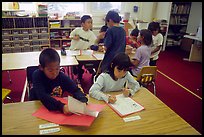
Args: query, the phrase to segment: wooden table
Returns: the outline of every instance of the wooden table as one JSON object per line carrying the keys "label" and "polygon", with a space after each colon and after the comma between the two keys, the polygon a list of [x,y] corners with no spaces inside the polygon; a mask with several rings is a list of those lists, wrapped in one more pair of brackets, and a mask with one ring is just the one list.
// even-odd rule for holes
{"label": "wooden table", "polygon": [[[193,135],[197,135],[201,134],[192,127],[184,120],[167,106],[149,91],[145,88],[141,88],[133,97],[136,101],[145,107],[145,110],[136,113],[128,116],[127,117],[139,115],[142,118],[139,120],[128,122],[125,123],[122,118],[117,115],[108,105],[101,111],[90,127],[72,126],[60,126],[60,132],[53,133],[51,134],[73,135],[78,134],[99,135],[97,134],[106,135],[124,134],[145,135],[175,135],[179,134],[186,135],[188,134]],[[15,134],[39,134],[39,124],[44,124],[49,122],[38,118],[31,115],[42,105],[39,101],[30,101],[28,102],[15,103],[5,104],[2,105],[2,135]],[[89,102],[94,103],[100,104],[104,104],[103,100],[102,102],[89,97]],[[108,94],[120,94],[117,92],[112,92]]]}

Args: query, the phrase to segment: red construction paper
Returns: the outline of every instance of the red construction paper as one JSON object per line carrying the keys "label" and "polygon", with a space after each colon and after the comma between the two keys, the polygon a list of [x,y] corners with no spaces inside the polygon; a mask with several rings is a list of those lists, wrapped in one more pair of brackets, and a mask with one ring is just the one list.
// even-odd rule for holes
{"label": "red construction paper", "polygon": [[[81,114],[81,115],[74,114],[68,115],[66,115],[60,112],[56,111],[49,111],[45,106],[41,106],[37,111],[32,114],[34,116],[48,121],[54,123],[61,125],[67,125],[84,126],[90,126],[96,117],[85,115]],[[100,111],[106,106],[103,104],[91,104],[89,103],[87,107],[92,110],[101,112]],[[67,100],[63,98],[54,97],[56,98],[55,99],[59,100],[64,103],[67,104]]]}

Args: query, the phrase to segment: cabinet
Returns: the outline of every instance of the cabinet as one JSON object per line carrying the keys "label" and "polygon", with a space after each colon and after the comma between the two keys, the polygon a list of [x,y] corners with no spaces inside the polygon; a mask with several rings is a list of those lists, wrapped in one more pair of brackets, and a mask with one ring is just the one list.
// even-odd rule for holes
{"label": "cabinet", "polygon": [[51,47],[58,48],[64,46],[66,47],[67,46],[69,47],[71,42],[71,38],[70,40],[69,36],[72,30],[76,28],[76,27],[80,27],[81,25],[81,20],[79,19],[50,19],[48,20],[49,24],[50,44]]}
{"label": "cabinet", "polygon": [[191,2],[172,2],[170,17],[169,22],[169,26],[167,35],[166,46],[176,46],[180,45],[181,41],[183,37],[186,33],[189,17],[191,6]]}
{"label": "cabinet", "polygon": [[41,50],[41,47],[45,46],[49,46],[49,42],[48,23],[48,18],[46,17],[2,17],[2,53],[21,52],[33,51],[37,51]]}

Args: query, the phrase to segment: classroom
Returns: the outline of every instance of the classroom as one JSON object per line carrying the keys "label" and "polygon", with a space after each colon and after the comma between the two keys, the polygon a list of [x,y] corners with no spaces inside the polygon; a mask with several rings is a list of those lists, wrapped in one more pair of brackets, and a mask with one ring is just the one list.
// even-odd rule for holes
{"label": "classroom", "polygon": [[202,110],[202,2],[2,2],[2,135],[127,135],[203,135]]}

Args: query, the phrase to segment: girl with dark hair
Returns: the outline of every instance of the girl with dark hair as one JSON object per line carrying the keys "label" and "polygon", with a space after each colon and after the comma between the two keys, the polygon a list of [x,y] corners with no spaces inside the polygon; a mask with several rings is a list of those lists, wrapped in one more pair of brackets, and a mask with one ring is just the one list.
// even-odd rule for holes
{"label": "girl with dark hair", "polygon": [[137,76],[140,72],[140,70],[141,70],[143,66],[149,66],[151,52],[151,48],[150,46],[152,43],[152,34],[150,30],[144,29],[142,30],[141,30],[137,39],[141,44],[142,45],[138,48],[137,49],[135,54],[132,60],[132,64],[135,66],[130,70],[132,71],[130,71],[133,76]]}
{"label": "girl with dark hair", "polygon": [[[112,95],[113,96],[104,93],[106,92],[113,91],[122,91],[123,95],[126,97],[133,95],[139,90],[140,86],[139,84],[128,71],[132,65],[130,60],[129,56],[124,53],[118,53],[113,59],[110,63],[107,70],[99,75],[97,78],[96,82],[93,84],[89,91],[89,95],[94,98],[99,100],[103,100],[108,103],[115,103],[116,101],[116,97]],[[123,88],[126,87],[126,83],[128,88]]]}

